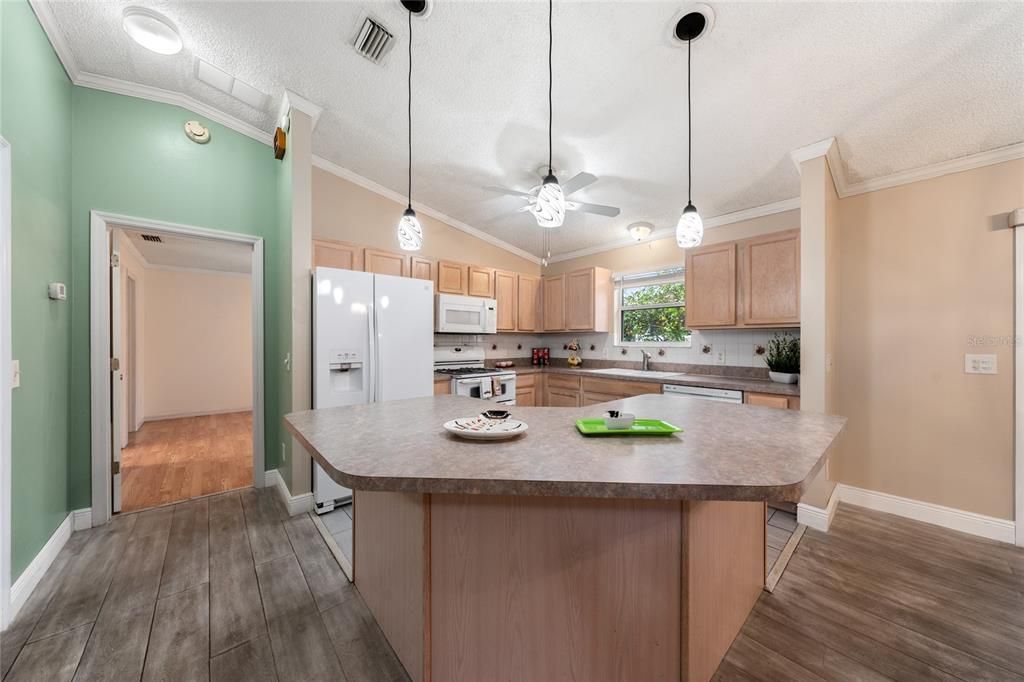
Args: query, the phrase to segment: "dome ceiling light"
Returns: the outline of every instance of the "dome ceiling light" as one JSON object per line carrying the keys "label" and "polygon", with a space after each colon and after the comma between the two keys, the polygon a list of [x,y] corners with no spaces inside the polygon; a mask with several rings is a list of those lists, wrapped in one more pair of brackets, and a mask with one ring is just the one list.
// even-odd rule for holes
{"label": "dome ceiling light", "polygon": [[136,43],[153,52],[164,55],[173,55],[179,53],[183,47],[183,42],[177,30],[170,21],[158,13],[142,7],[130,7],[124,10],[122,24],[123,29]]}

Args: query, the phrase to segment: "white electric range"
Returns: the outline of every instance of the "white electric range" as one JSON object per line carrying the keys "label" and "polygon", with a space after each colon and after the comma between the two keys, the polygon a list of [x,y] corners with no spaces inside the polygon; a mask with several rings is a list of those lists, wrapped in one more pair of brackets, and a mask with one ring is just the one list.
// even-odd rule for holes
{"label": "white electric range", "polygon": [[451,393],[486,400],[508,406],[515,405],[516,383],[516,374],[512,369],[490,368],[485,367],[485,354],[483,348],[478,346],[434,346],[434,372],[451,375]]}

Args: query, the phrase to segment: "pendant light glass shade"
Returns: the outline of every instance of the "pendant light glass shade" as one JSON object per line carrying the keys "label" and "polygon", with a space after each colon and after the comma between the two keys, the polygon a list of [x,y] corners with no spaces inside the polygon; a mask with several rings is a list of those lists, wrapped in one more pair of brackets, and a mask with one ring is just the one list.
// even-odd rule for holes
{"label": "pendant light glass shade", "polygon": [[554,175],[550,174],[544,179],[532,211],[539,226],[546,228],[553,228],[560,227],[564,222],[566,207],[566,201],[563,191]]}
{"label": "pendant light glass shade", "polygon": [[417,251],[421,249],[423,242],[423,236],[422,227],[414,211],[411,207],[405,210],[401,219],[398,225],[397,232],[400,248],[407,251]]}
{"label": "pendant light glass shade", "polygon": [[689,202],[678,222],[676,229],[676,235],[677,245],[681,248],[692,248],[701,244],[703,237],[704,229],[702,220],[693,204]]}

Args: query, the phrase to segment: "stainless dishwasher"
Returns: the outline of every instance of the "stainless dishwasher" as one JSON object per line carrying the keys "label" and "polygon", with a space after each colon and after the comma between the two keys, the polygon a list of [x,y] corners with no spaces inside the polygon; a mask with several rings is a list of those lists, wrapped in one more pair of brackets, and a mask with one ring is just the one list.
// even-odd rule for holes
{"label": "stainless dishwasher", "polygon": [[668,395],[685,396],[701,399],[740,404],[743,404],[743,392],[736,390],[708,388],[702,387],[688,386],[669,384],[663,384],[662,389],[664,394]]}

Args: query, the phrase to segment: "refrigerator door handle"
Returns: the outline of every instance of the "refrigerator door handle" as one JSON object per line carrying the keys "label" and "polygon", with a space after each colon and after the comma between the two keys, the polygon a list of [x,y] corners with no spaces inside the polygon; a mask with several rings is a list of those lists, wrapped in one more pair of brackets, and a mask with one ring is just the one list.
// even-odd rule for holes
{"label": "refrigerator door handle", "polygon": [[[367,393],[368,397],[367,402],[372,403],[377,401],[376,390],[376,376],[377,372],[376,353],[376,343],[374,330],[375,312],[367,313],[366,323],[368,350],[368,358],[364,365],[367,369]],[[376,308],[371,300],[371,310]]]}
{"label": "refrigerator door handle", "polygon": [[380,316],[378,314],[378,305],[375,297],[373,309],[373,324],[376,336],[374,350],[374,402],[378,402],[382,401],[383,364],[380,357],[380,343],[383,333]]}

